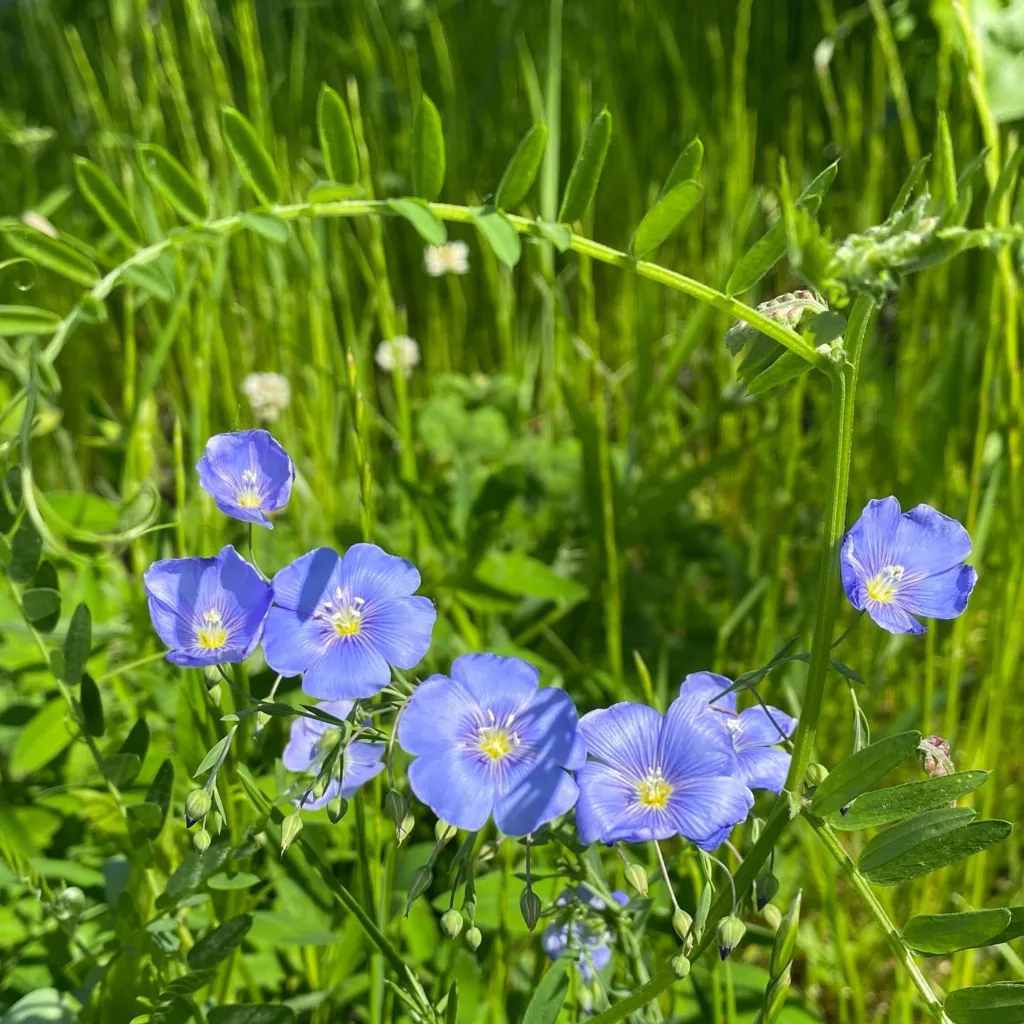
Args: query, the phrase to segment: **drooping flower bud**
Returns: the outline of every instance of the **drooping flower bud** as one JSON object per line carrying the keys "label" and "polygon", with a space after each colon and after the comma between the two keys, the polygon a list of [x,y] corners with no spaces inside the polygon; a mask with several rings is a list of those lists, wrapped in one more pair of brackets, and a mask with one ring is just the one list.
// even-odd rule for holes
{"label": "drooping flower bud", "polygon": [[640,865],[636,863],[629,863],[624,870],[624,874],[627,882],[643,896],[648,896],[648,879],[646,870]]}
{"label": "drooping flower bud", "polygon": [[435,838],[438,843],[445,845],[456,835],[456,828],[439,818],[435,824]]}
{"label": "drooping flower bud", "polygon": [[540,898],[529,888],[523,891],[520,900],[520,907],[523,918],[529,930],[533,931],[540,916],[542,907]]}
{"label": "drooping flower bud", "polygon": [[409,837],[415,825],[415,818],[411,813],[407,813],[402,819],[400,823],[396,825],[396,835],[399,846]]}
{"label": "drooping flower bud", "polygon": [[303,828],[303,821],[298,811],[294,811],[285,817],[282,823],[281,830],[281,853],[283,855]]}
{"label": "drooping flower bud", "polygon": [[86,897],[82,889],[76,886],[70,886],[60,893],[55,902],[56,915],[60,920],[65,921],[77,918],[86,907]]}
{"label": "drooping flower bud", "polygon": [[781,924],[782,920],[782,913],[777,907],[770,903],[761,910],[761,916],[772,930],[776,932]]}
{"label": "drooping flower bud", "polygon": [[442,931],[450,938],[456,938],[462,930],[464,922],[463,916],[458,910],[451,908],[442,915],[441,922]]}
{"label": "drooping flower bud", "polygon": [[778,892],[779,886],[778,880],[770,870],[766,870],[755,879],[754,888],[756,905],[759,912],[771,901]]}
{"label": "drooping flower bud", "polygon": [[212,801],[209,793],[204,789],[195,789],[187,795],[184,808],[186,826],[190,827],[207,816],[212,806]]}
{"label": "drooping flower bud", "polygon": [[326,806],[327,814],[330,821],[335,824],[343,818],[347,810],[348,802],[345,798],[336,796],[329,800]]}
{"label": "drooping flower bud", "polygon": [[407,813],[407,805],[404,795],[392,788],[386,795],[384,803],[385,812],[390,819],[396,826],[401,824]]}
{"label": "drooping flower bud", "polygon": [[679,908],[674,911],[672,918],[672,925],[674,930],[681,941],[692,940],[691,930],[693,922],[693,917],[683,909]]}
{"label": "drooping flower bud", "polygon": [[684,954],[680,953],[671,960],[671,967],[677,978],[682,979],[686,978],[690,972],[691,965],[689,960]]}
{"label": "drooping flower bud", "polygon": [[203,854],[209,847],[212,841],[210,833],[205,829],[201,829],[193,835],[193,843],[194,847],[198,853]]}
{"label": "drooping flower bud", "polygon": [[807,786],[816,787],[822,784],[829,774],[827,769],[822,765],[813,761],[808,767],[805,775],[805,779]]}
{"label": "drooping flower bud", "polygon": [[466,944],[474,952],[478,949],[482,941],[482,934],[478,928],[474,926],[467,930],[465,937]]}
{"label": "drooping flower bud", "polygon": [[254,739],[258,737],[269,722],[271,716],[262,711],[258,711],[255,716],[255,720],[253,736]]}
{"label": "drooping flower bud", "polygon": [[717,939],[721,960],[725,960],[742,939],[746,931],[744,922],[734,914],[730,914],[719,922],[717,929]]}
{"label": "drooping flower bud", "polygon": [[930,777],[941,777],[954,773],[956,769],[948,742],[940,736],[932,735],[922,740],[918,748],[918,752],[924,769]]}

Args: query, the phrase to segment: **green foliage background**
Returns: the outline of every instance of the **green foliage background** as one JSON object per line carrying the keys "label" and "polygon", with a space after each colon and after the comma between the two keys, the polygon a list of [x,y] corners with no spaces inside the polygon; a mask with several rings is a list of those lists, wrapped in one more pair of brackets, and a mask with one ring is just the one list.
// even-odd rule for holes
{"label": "green foliage background", "polygon": [[[806,638],[814,611],[829,393],[815,373],[756,401],[745,396],[722,340],[729,321],[658,285],[527,240],[517,268],[504,267],[467,224],[449,232],[470,242],[470,275],[432,279],[423,272],[423,243],[404,220],[297,221],[277,239],[251,231],[168,259],[166,302],[135,288],[117,291],[105,321],[80,327],[59,357],[60,403],[37,411],[32,464],[57,532],[63,633],[73,606],[86,600],[94,617],[91,670],[106,709],[101,754],[115,754],[140,716],[152,733],[140,774],[117,795],[104,790],[85,745],[70,742],[63,700],[12,600],[0,594],[0,850],[0,1004],[42,987],[85,994],[111,941],[125,947],[80,1019],[128,1022],[162,989],[160,942],[190,944],[207,925],[246,912],[255,918],[244,947],[215,970],[208,992],[216,1001],[290,1001],[303,1020],[390,1019],[402,1012],[356,923],[307,863],[262,837],[211,893],[180,905],[181,936],[140,941],[119,894],[128,891],[145,922],[191,844],[178,817],[190,775],[222,732],[231,692],[214,708],[199,676],[166,666],[146,615],[139,574],[154,557],[210,553],[245,536],[199,490],[193,467],[210,433],[253,425],[240,383],[249,372],[275,370],[291,381],[292,404],[272,428],[300,469],[292,504],[255,542],[263,569],[274,570],[315,544],[348,545],[362,535],[352,380],[363,396],[361,438],[371,470],[373,539],[416,562],[440,614],[424,676],[469,649],[521,654],[586,708],[627,698],[666,704],[685,672],[709,668],[731,675],[762,664],[791,636]],[[607,105],[615,131],[586,232],[623,250],[683,146],[696,134],[705,144],[702,204],[657,254],[658,262],[720,287],[741,253],[777,218],[780,158],[797,187],[838,157],[839,175],[819,218],[836,239],[883,219],[913,161],[933,148],[938,111],[946,111],[961,166],[998,132],[1006,157],[1022,107],[1021,5],[969,4],[980,50],[973,59],[951,4],[627,0],[565,0],[557,122],[546,100],[553,38],[547,3],[494,0],[308,3],[23,0],[0,5],[0,211],[13,225],[26,210],[95,245],[94,262],[106,270],[126,254],[74,188],[74,156],[88,156],[129,196],[147,240],[158,240],[178,219],[144,184],[134,146],[153,141],[171,150],[207,189],[215,216],[252,206],[221,138],[220,107],[243,109],[278,163],[285,202],[325,176],[314,125],[317,90],[326,80],[362,112],[362,171],[377,196],[409,194],[413,115],[422,90],[438,103],[448,152],[442,201],[484,201],[528,127],[546,120],[562,157],[523,204],[554,219],[573,153],[595,113]],[[961,768],[992,768],[977,809],[1015,821],[1020,809],[1021,414],[1016,259],[974,253],[916,276],[879,314],[863,365],[850,508],[894,492],[905,508],[926,501],[969,525],[981,578],[967,614],[918,638],[892,637],[863,622],[845,643],[844,659],[865,678],[854,690],[878,736],[912,727],[946,736]],[[376,920],[430,981],[460,980],[460,1021],[517,1019],[545,963],[518,914],[520,848],[502,846],[478,881],[483,944],[477,954],[441,938],[431,903],[448,906],[440,883],[401,920],[411,876],[433,843],[427,814],[398,848],[377,785],[358,803],[370,849],[355,849],[355,809],[337,827],[312,814],[303,835],[352,890],[382,892]],[[775,857],[782,906],[803,886],[804,917],[786,1021],[918,1021],[915,993],[800,822]],[[942,874],[880,895],[894,918],[1020,901],[1020,844],[1013,839]],[[747,1021],[761,1001],[770,931],[753,927],[742,957],[676,986],[660,1010],[677,1020]],[[1024,963],[1008,944],[922,961],[936,988],[1024,977]],[[15,265],[0,270],[0,303],[28,302],[65,314],[81,291],[55,275]],[[241,734],[232,755],[269,795],[282,790],[285,721],[273,719],[257,740]],[[177,774],[170,822],[141,846],[118,804],[140,802],[166,757]],[[853,748],[850,688],[832,676],[818,757],[831,766]],[[400,333],[418,339],[423,361],[404,385],[374,366],[375,345]],[[796,712],[806,669],[797,661],[768,679],[765,699]],[[674,955],[664,893],[657,894],[645,939],[656,965]],[[239,785],[221,784],[229,834],[237,841],[256,814]],[[89,542],[142,521],[154,499],[168,528],[119,544]],[[54,909],[64,885],[80,886],[90,908],[70,925]],[[754,303],[799,285],[783,262],[747,299]],[[18,402],[0,422],[7,463],[17,463]],[[15,364],[0,379],[0,406],[17,391]],[[273,675],[255,666],[247,683],[264,697]],[[697,883],[695,868],[681,866],[681,892]],[[546,901],[561,889],[553,880],[537,886]]]}

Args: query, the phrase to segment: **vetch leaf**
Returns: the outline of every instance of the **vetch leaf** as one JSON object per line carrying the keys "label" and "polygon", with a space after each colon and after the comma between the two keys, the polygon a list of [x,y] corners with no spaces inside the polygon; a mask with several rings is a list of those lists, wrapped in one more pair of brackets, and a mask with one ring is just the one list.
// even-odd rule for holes
{"label": "vetch leaf", "polygon": [[249,212],[242,216],[242,224],[248,229],[253,231],[274,244],[282,245],[287,242],[289,235],[289,228],[288,223],[280,218],[265,213],[255,212]]}
{"label": "vetch leaf", "polygon": [[809,370],[811,365],[802,357],[791,351],[785,350],[773,363],[751,380],[747,386],[748,393],[752,396],[763,394],[800,376]]}
{"label": "vetch leaf", "polygon": [[34,586],[25,590],[21,596],[26,617],[39,632],[46,633],[51,632],[55,627],[59,619],[61,604],[59,591],[51,587]]}
{"label": "vetch leaf", "polygon": [[174,287],[158,262],[144,264],[132,264],[124,267],[120,276],[126,281],[165,302],[170,302],[174,297]]}
{"label": "vetch leaf", "polygon": [[693,180],[684,180],[676,185],[659,199],[643,218],[636,230],[631,243],[632,254],[637,258],[641,258],[658,247],[682,222],[693,211],[700,199],[703,188]]}
{"label": "vetch leaf", "polygon": [[358,152],[347,108],[341,96],[326,83],[321,86],[317,104],[317,126],[325,168],[330,179],[344,185],[352,185],[358,181],[359,173]]}
{"label": "vetch leaf", "polygon": [[190,969],[199,970],[214,966],[228,956],[241,944],[252,925],[253,919],[249,914],[241,914],[220,925],[197,942],[188,953],[187,960]]}
{"label": "vetch leaf", "polygon": [[701,168],[703,158],[704,148],[699,137],[695,137],[684,149],[675,162],[659,194],[659,199],[668,193],[680,183],[689,180],[696,180]]}
{"label": "vetch leaf", "polygon": [[4,236],[15,251],[36,263],[84,287],[92,287],[99,279],[99,273],[92,261],[64,241],[50,237],[37,230],[26,228],[13,228]]}
{"label": "vetch leaf", "polygon": [[54,333],[61,323],[61,317],[50,311],[38,307],[23,305],[0,305],[0,337],[28,335],[45,335]]}
{"label": "vetch leaf", "polygon": [[1022,1024],[1024,1020],[1024,981],[1004,981],[982,986],[975,986],[951,991],[946,998],[943,1008],[947,1016],[956,1024]]}
{"label": "vetch leaf", "polygon": [[102,759],[101,769],[105,777],[117,787],[126,786],[137,777],[141,769],[141,760],[137,755],[130,753],[117,753]]}
{"label": "vetch leaf", "polygon": [[165,758],[160,765],[146,794],[145,801],[156,806],[162,811],[159,823],[153,828],[151,835],[155,836],[162,828],[166,820],[173,794],[174,780],[175,773],[173,764],[170,759]]}
{"label": "vetch leaf", "polygon": [[144,175],[153,187],[178,213],[184,219],[192,223],[201,223],[209,218],[209,210],[206,197],[193,177],[179,161],[163,147],[153,144],[140,144],[138,148],[139,156]]}
{"label": "vetch leaf", "polygon": [[880,865],[910,849],[921,842],[965,826],[976,818],[977,812],[971,808],[960,808],[940,807],[894,824],[876,835],[866,844],[862,852],[859,865],[863,871]]}
{"label": "vetch leaf", "polygon": [[[726,294],[735,295],[746,291],[759,281],[775,266],[786,250],[787,242],[785,222],[781,218],[740,258],[727,283]],[[817,212],[824,196],[836,177],[838,165],[833,163],[815,177],[798,197],[795,204],[797,208],[806,210],[812,216]]]}
{"label": "vetch leaf", "polygon": [[388,207],[409,222],[424,240],[433,245],[443,245],[447,239],[447,230],[445,224],[421,201],[410,198],[396,198],[387,200]]}
{"label": "vetch leaf", "polygon": [[76,156],[74,171],[79,190],[110,230],[130,248],[137,249],[143,247],[143,236],[138,223],[126,200],[105,171],[86,158]]}
{"label": "vetch leaf", "polygon": [[105,731],[105,721],[101,695],[97,685],[90,675],[86,673],[81,677],[80,703],[84,729],[91,737],[102,737]]}
{"label": "vetch leaf", "polygon": [[134,754],[143,762],[148,751],[150,739],[150,731],[144,717],[140,717],[135,723],[119,749],[118,754]]}
{"label": "vetch leaf", "polygon": [[567,995],[569,983],[568,973],[571,963],[571,957],[561,957],[552,963],[538,984],[528,1004],[522,1019],[522,1024],[555,1024]]}
{"label": "vetch leaf", "polygon": [[200,765],[193,773],[193,778],[196,778],[213,767],[232,740],[235,730],[238,726],[233,726],[231,730],[215,744],[207,753]]}
{"label": "vetch leaf", "polygon": [[537,228],[541,236],[555,246],[559,252],[564,253],[571,247],[572,233],[570,226],[563,224],[553,224],[538,220]]}
{"label": "vetch leaf", "polygon": [[992,940],[993,944],[1008,942],[1021,936],[1024,935],[1024,906],[1013,906],[1006,908],[1011,916],[1010,922],[1004,930]]}
{"label": "vetch leaf", "polygon": [[914,950],[929,955],[941,955],[965,949],[982,947],[991,943],[1010,924],[1011,914],[1007,908],[994,909],[943,914],[915,916],[908,921],[902,932],[904,942]]}
{"label": "vetch leaf", "polygon": [[250,888],[254,885],[259,884],[260,880],[257,875],[246,872],[239,872],[232,874],[222,872],[210,877],[207,882],[209,888],[220,891],[227,891]]}
{"label": "vetch leaf", "polygon": [[915,730],[891,736],[870,745],[841,762],[817,788],[810,808],[815,815],[824,816],[839,810],[854,800],[906,759],[916,750],[922,735]]}
{"label": "vetch leaf", "polygon": [[446,170],[445,146],[440,115],[436,107],[424,92],[415,115],[412,136],[412,172],[413,188],[416,195],[428,201],[434,201],[441,192]]}
{"label": "vetch leaf", "polygon": [[592,123],[578,153],[569,177],[558,217],[559,221],[569,223],[580,220],[586,213],[594,197],[603,168],[611,138],[612,118],[609,110],[605,109],[600,112]]}
{"label": "vetch leaf", "polygon": [[25,516],[20,523],[11,541],[11,556],[7,571],[9,579],[15,583],[28,583],[33,577],[37,568],[42,548],[42,539],[29,518]]}
{"label": "vetch leaf", "polygon": [[840,830],[856,830],[890,823],[948,804],[978,789],[989,775],[987,771],[973,770],[904,784],[864,793],[855,800],[845,815],[835,814],[828,819],[833,828]]}
{"label": "vetch leaf", "polygon": [[72,734],[65,724],[67,705],[63,698],[58,697],[43,706],[18,733],[16,742],[10,756],[9,769],[14,779],[20,779],[40,769],[59,755],[71,742]]}
{"label": "vetch leaf", "polygon": [[235,108],[223,107],[221,113],[221,122],[224,139],[244,182],[253,190],[264,205],[271,205],[279,201],[281,189],[280,179],[275,165],[252,124]]}
{"label": "vetch leaf", "polygon": [[518,233],[512,224],[502,212],[492,207],[478,207],[471,210],[474,222],[499,260],[507,266],[512,267],[519,261],[521,254],[521,243]]}
{"label": "vetch leaf", "polygon": [[308,200],[313,203],[321,203],[341,201],[360,198],[366,195],[366,190],[360,184],[343,184],[333,181],[318,181],[309,189]]}
{"label": "vetch leaf", "polygon": [[495,196],[495,206],[503,210],[511,210],[519,206],[531,190],[542,162],[548,139],[548,131],[546,125],[538,123],[531,128],[521,141],[516,151],[506,167]]}
{"label": "vetch leaf", "polygon": [[63,642],[64,670],[63,678],[69,686],[76,686],[81,679],[91,649],[91,614],[86,604],[79,602],[73,613]]}

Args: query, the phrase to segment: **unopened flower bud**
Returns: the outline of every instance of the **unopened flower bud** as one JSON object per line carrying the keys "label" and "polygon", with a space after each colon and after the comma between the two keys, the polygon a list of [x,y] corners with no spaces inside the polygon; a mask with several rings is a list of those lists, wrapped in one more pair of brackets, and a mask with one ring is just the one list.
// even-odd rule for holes
{"label": "unopened flower bud", "polygon": [[918,748],[922,766],[929,776],[940,777],[954,773],[956,769],[948,742],[940,736],[932,735],[922,740]]}
{"label": "unopened flower bud", "polygon": [[205,829],[201,829],[193,835],[193,843],[194,847],[198,853],[203,854],[209,847],[211,843],[211,834]]}
{"label": "unopened flower bud", "polygon": [[311,794],[314,800],[318,800],[324,796],[330,781],[330,776],[322,775],[315,780],[311,790]]}
{"label": "unopened flower bud", "polygon": [[297,810],[284,817],[281,827],[281,853],[283,855],[301,831],[303,827],[303,822],[300,814]]}
{"label": "unopened flower bud", "polygon": [[269,722],[271,716],[262,711],[258,711],[255,716],[255,722],[253,735],[254,739],[258,737]]}
{"label": "unopened flower bud", "polygon": [[636,863],[629,863],[624,870],[624,874],[627,882],[643,896],[648,896],[648,880],[647,873],[643,867]]}
{"label": "unopened flower bud", "polygon": [[210,699],[214,706],[219,708],[221,702],[222,692],[221,684],[219,681],[208,687],[208,694]]}
{"label": "unopened flower bud", "polygon": [[468,947],[475,952],[479,947],[482,941],[482,934],[478,928],[474,926],[466,930],[465,940]]}
{"label": "unopened flower bud", "polygon": [[779,882],[771,871],[767,870],[756,878],[754,886],[756,904],[758,911],[763,910],[771,901],[778,892]]}
{"label": "unopened flower bud", "polygon": [[822,783],[828,775],[828,770],[822,765],[813,761],[808,767],[805,775],[805,779],[807,786],[816,787],[822,784]]}
{"label": "unopened flower bud", "polygon": [[396,835],[399,846],[409,837],[415,825],[415,818],[411,813],[407,813],[396,827]]}
{"label": "unopened flower bud", "polygon": [[440,818],[435,822],[435,838],[437,842],[443,845],[447,843],[455,836],[457,829]]}
{"label": "unopened flower bud", "polygon": [[326,806],[327,814],[330,821],[335,824],[343,818],[347,810],[348,802],[345,798],[336,796],[329,800]]}
{"label": "unopened flower bud", "polygon": [[682,979],[686,978],[690,972],[691,965],[689,960],[684,954],[680,953],[671,960],[671,967],[677,978]]}
{"label": "unopened flower bud", "polygon": [[204,789],[197,789],[190,792],[186,798],[184,810],[186,826],[190,827],[207,816],[212,806],[212,801],[208,792]]}
{"label": "unopened flower bud", "polygon": [[457,910],[453,908],[447,911],[442,915],[441,922],[442,931],[450,938],[456,938],[460,933],[463,927],[464,921],[462,914]]}
{"label": "unopened flower bud", "polygon": [[721,960],[725,960],[742,939],[746,931],[744,922],[734,914],[730,914],[719,922],[717,929],[717,939]]}
{"label": "unopened flower bud", "polygon": [[691,929],[692,929],[693,920],[692,915],[680,908],[675,910],[671,919],[673,928],[680,940],[684,942],[692,941]]}
{"label": "unopened flower bud", "polygon": [[761,916],[773,931],[777,931],[782,921],[782,913],[777,907],[769,903],[761,911]]}
{"label": "unopened flower bud", "polygon": [[65,921],[77,918],[86,907],[86,898],[82,889],[76,886],[70,886],[62,891],[56,899],[56,915],[60,920]]}
{"label": "unopened flower bud", "polygon": [[764,997],[762,1017],[763,1024],[771,1024],[778,1018],[787,997],[791,982],[791,964],[787,964],[781,974],[772,978]]}
{"label": "unopened flower bud", "polygon": [[397,825],[401,824],[407,813],[407,804],[403,794],[391,788],[385,797],[384,806],[385,812],[391,821]]}
{"label": "unopened flower bud", "polygon": [[770,963],[770,972],[773,977],[781,973],[784,967],[791,961],[797,937],[802,893],[798,892],[786,913],[777,931],[772,951]]}
{"label": "unopened flower bud", "polygon": [[542,907],[540,898],[529,888],[523,891],[520,900],[520,907],[523,918],[529,930],[533,931],[540,916]]}

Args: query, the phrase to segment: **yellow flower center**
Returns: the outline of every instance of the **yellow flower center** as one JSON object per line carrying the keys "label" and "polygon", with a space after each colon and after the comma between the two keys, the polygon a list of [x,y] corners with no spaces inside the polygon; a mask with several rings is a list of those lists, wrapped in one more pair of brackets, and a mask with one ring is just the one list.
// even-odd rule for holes
{"label": "yellow flower center", "polygon": [[258,474],[252,469],[243,471],[242,476],[242,481],[244,485],[236,494],[236,503],[242,508],[259,508],[261,504],[261,498],[257,487],[258,481]]}
{"label": "yellow flower center", "polygon": [[477,750],[484,754],[491,760],[497,762],[509,755],[518,744],[517,736],[505,728],[494,726],[482,727],[478,732]]}
{"label": "yellow flower center", "polygon": [[869,598],[875,601],[887,604],[892,602],[899,589],[898,585],[905,573],[905,568],[900,565],[887,565],[879,573],[866,582],[866,587]]}
{"label": "yellow flower center", "polygon": [[635,784],[638,795],[638,803],[643,807],[658,810],[664,810],[674,787],[664,779],[660,768],[654,768],[649,771],[646,777],[642,779]]}
{"label": "yellow flower center", "polygon": [[203,620],[205,624],[196,629],[196,636],[199,647],[205,650],[218,650],[224,647],[228,638],[228,633],[223,625],[220,613],[214,609],[204,613]]}
{"label": "yellow flower center", "polygon": [[323,603],[316,613],[318,617],[329,623],[338,637],[352,636],[358,634],[361,628],[362,610],[365,603],[364,598],[352,597],[339,587],[335,590],[334,595]]}

